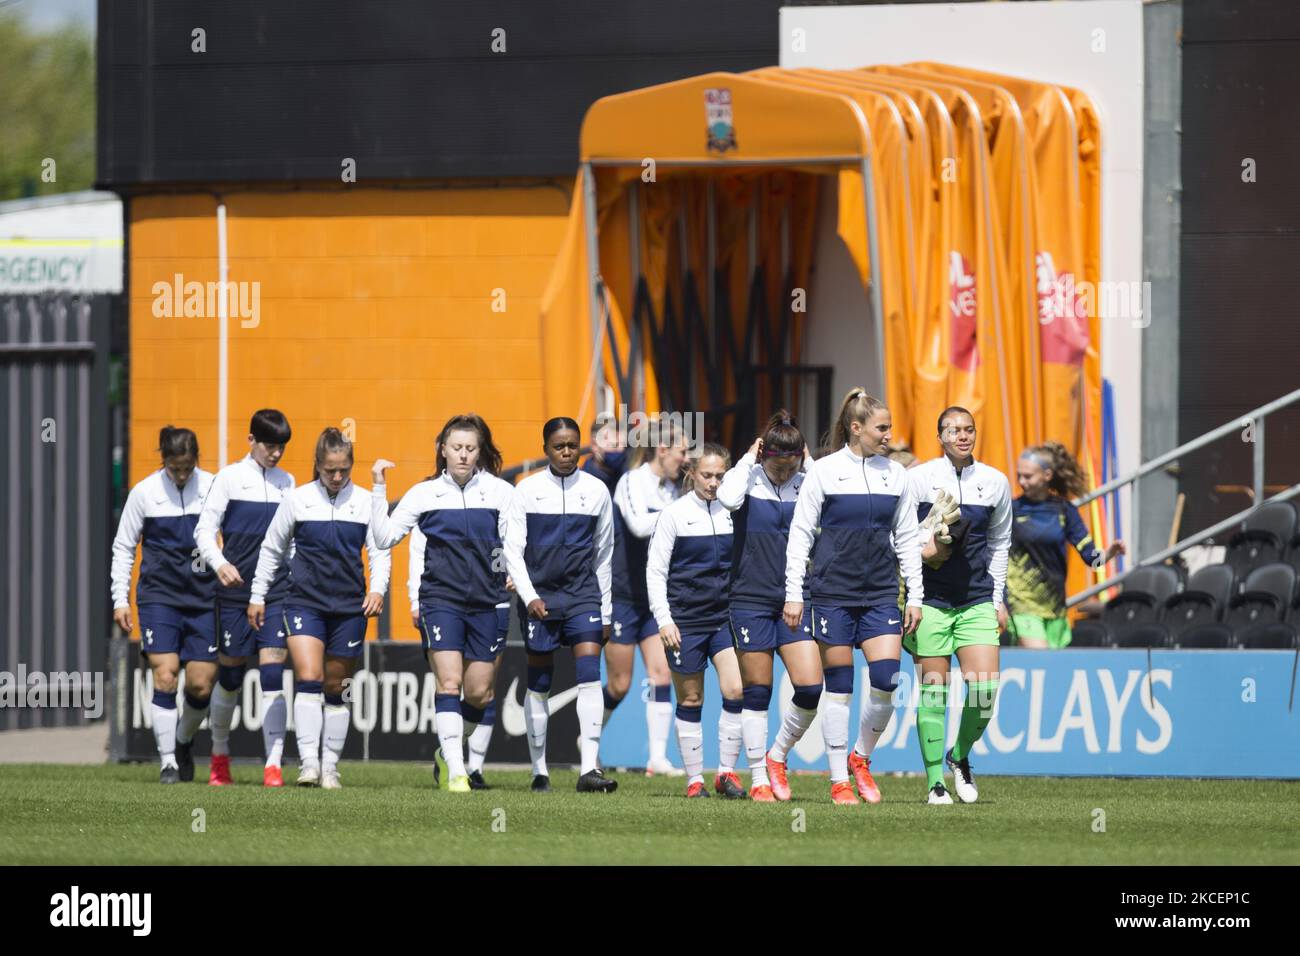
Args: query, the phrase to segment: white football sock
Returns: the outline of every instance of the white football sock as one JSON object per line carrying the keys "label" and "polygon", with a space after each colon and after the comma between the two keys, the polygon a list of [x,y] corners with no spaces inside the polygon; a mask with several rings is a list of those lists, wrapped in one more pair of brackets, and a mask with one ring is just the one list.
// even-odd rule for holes
{"label": "white football sock", "polygon": [[526,692],[524,704],[527,728],[529,749],[534,776],[549,776],[545,754],[546,750],[547,728],[549,718],[548,703],[549,692],[539,692],[531,690]]}
{"label": "white football sock", "polygon": [[580,773],[585,774],[597,768],[601,735],[601,716],[603,709],[603,696],[600,681],[578,684],[578,693],[576,704],[580,730]]}
{"label": "white football sock", "polygon": [[830,770],[830,776],[832,783],[848,780],[847,755],[851,694],[833,693],[823,693],[824,711],[822,715],[822,728]]}
{"label": "white football sock", "polygon": [[766,766],[766,744],[768,725],[768,711],[745,710],[741,712],[742,734],[751,775],[751,786],[755,787],[769,784]]}
{"label": "white football sock", "polygon": [[263,692],[263,712],[262,731],[266,756],[266,765],[279,767],[281,763],[286,730],[287,708],[283,691]]}
{"label": "white football sock", "polygon": [[177,722],[177,711],[175,707],[167,708],[151,703],[151,716],[154,735],[161,760],[161,766],[165,767],[169,766],[173,767],[177,766],[174,754],[175,748]]}
{"label": "white football sock", "polygon": [[860,757],[870,757],[880,737],[887,727],[894,713],[893,692],[871,687],[861,717],[859,735],[854,749]]}
{"label": "white football sock", "polygon": [[176,734],[176,741],[183,744],[192,742],[194,736],[197,732],[203,720],[208,714],[209,710],[207,706],[200,708],[190,706],[187,699],[180,714]]}
{"label": "white football sock", "polygon": [[742,712],[731,712],[724,709],[720,713],[718,728],[719,742],[719,763],[718,774],[733,773],[738,760],[742,743]]}
{"label": "white football sock", "polygon": [[296,693],[294,699],[295,735],[299,754],[300,764],[303,768],[318,767],[320,762],[320,740],[323,723],[323,695],[318,692],[313,693]]}
{"label": "white football sock", "polygon": [[785,762],[789,752],[800,740],[817,715],[817,709],[805,709],[792,704],[785,714],[773,745],[770,750],[770,756],[774,761]]}
{"label": "white football sock", "polygon": [[467,735],[468,747],[467,771],[470,773],[482,771],[495,724],[485,722],[474,725]]}
{"label": "white football sock", "polygon": [[697,721],[686,721],[679,717],[675,720],[679,749],[681,753],[684,767],[688,776],[688,783],[703,782],[703,758],[702,725]]}
{"label": "white football sock", "polygon": [[212,738],[212,755],[229,755],[229,736],[234,712],[238,702],[239,692],[226,690],[219,682],[214,687],[210,702],[210,727]]}
{"label": "white football sock", "polygon": [[649,741],[649,757],[651,762],[667,761],[667,745],[674,718],[674,708],[671,701],[658,702],[650,699],[646,704],[646,713]]}
{"label": "white football sock", "polygon": [[449,778],[453,779],[466,775],[463,751],[463,717],[458,711],[440,711],[435,714],[435,727],[443,757],[447,765]]}
{"label": "white football sock", "polygon": [[345,704],[338,705],[329,704],[324,706],[323,719],[324,732],[323,739],[322,766],[325,771],[336,770],[349,731],[351,707]]}

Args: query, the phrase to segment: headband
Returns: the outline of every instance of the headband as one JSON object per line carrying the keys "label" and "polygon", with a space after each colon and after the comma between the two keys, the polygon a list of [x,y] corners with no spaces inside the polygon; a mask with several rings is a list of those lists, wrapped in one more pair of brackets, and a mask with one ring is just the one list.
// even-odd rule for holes
{"label": "headband", "polygon": [[1054,463],[1035,451],[1027,449],[1019,456],[1023,459],[1028,459],[1039,465],[1039,467],[1045,470],[1054,470]]}

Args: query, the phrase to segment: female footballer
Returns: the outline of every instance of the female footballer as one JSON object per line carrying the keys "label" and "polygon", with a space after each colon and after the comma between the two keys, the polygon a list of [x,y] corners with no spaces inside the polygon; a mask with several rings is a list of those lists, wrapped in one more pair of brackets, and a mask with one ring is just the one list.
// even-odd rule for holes
{"label": "female footballer", "polygon": [[550,789],[546,755],[549,692],[552,680],[554,651],[561,646],[571,648],[575,663],[581,763],[577,792],[613,792],[618,784],[604,776],[598,762],[604,708],[600,679],[600,652],[609,630],[612,615],[611,572],[614,533],[610,494],[601,480],[577,468],[581,438],[578,424],[572,418],[556,417],[543,424],[542,439],[548,467],[523,479],[517,487],[517,504],[506,541],[507,567],[517,593],[528,661],[525,712],[534,777],[531,790],[542,793]]}
{"label": "female footballer", "polygon": [[[783,621],[785,562],[789,530],[807,461],[805,440],[790,412],[782,410],[774,414],[746,454],[723,476],[716,498],[732,515],[734,539],[729,618],[738,653],[743,686],[742,733],[751,775],[750,797],[758,802],[791,799],[785,759],[815,717],[822,690],[823,676],[818,650],[811,631],[811,610],[804,610],[800,627],[791,630]],[[779,652],[794,687],[793,700],[771,752],[767,750],[768,709],[772,691],[774,652]]]}
{"label": "female footballer", "polygon": [[212,751],[209,784],[231,785],[228,742],[232,721],[249,657],[257,655],[263,710],[262,730],[266,757],[263,774],[263,786],[282,787],[281,761],[287,718],[283,689],[283,668],[288,655],[281,604],[289,588],[287,567],[272,581],[265,596],[268,608],[265,626],[255,631],[248,625],[249,590],[265,533],[279,506],[295,486],[294,476],[277,467],[292,433],[285,415],[274,409],[261,409],[251,416],[248,439],[249,455],[219,471],[206,498],[193,536],[201,555],[217,576],[216,609],[220,636],[218,683],[213,692],[211,712]]}
{"label": "female footballer", "polygon": [[717,492],[729,464],[729,453],[719,445],[705,442],[689,473],[687,493],[661,513],[651,541],[646,573],[648,599],[668,655],[678,702],[676,712],[677,739],[688,778],[687,798],[709,797],[703,778],[703,741],[701,725],[705,665],[711,660],[717,672],[723,700],[719,729],[719,766],[713,788],[726,798],[743,799],[747,795],[734,771],[741,747],[742,680],[727,615],[730,586],[733,534],[732,514],[717,501]]}
{"label": "female footballer", "polygon": [[[907,635],[906,646],[916,659],[921,682],[916,731],[927,773],[928,803],[949,805],[953,802],[944,785],[943,763],[953,770],[957,798],[969,804],[978,798],[968,754],[991,720],[999,679],[999,625],[1006,625],[1003,596],[1012,531],[1012,506],[1008,480],[1001,472],[973,458],[977,427],[969,410],[955,406],[945,409],[938,420],[938,437],[945,454],[915,467],[908,474],[917,502],[917,515],[923,521],[921,542],[925,559],[923,617],[915,633]],[[944,756],[945,725],[950,657],[955,652],[967,686],[955,746]]]}
{"label": "female footballer", "polygon": [[[466,665],[465,690],[461,705],[466,755],[466,769],[471,790],[492,789],[482,775],[496,719],[495,683],[508,638],[511,584],[507,578],[507,590],[497,608],[497,642],[489,650],[497,654],[491,662],[471,661]],[[425,537],[417,526],[411,529],[409,547],[408,592],[411,608],[412,622],[418,631],[422,631],[419,598],[421,583],[425,568]],[[449,784],[449,774],[445,772],[445,760],[440,749],[435,755],[435,780],[444,790]]]}
{"label": "female footballer", "polygon": [[[823,723],[831,774],[831,799],[838,804],[858,804],[849,775],[851,769],[861,798],[875,804],[882,798],[870,771],[870,755],[893,714],[903,633],[913,632],[921,616],[921,570],[915,497],[903,466],[887,458],[892,422],[888,407],[859,387],[846,394],[828,437],[828,447],[836,449],[814,463],[801,487],[791,524],[786,558],[784,619],[791,631],[802,626],[806,569],[814,633],[820,645],[827,696]],[[853,647],[860,647],[868,663],[870,687],[855,748],[848,753],[849,712],[853,689]],[[907,587],[906,608],[900,612],[897,601],[900,568]]]}
{"label": "female footballer", "polygon": [[[280,505],[263,541],[251,589],[247,620],[254,631],[266,626],[267,595],[287,556],[291,572],[290,590],[281,613],[295,676],[294,711],[296,740],[301,761],[297,785],[341,789],[338,765],[349,729],[351,708],[343,693],[362,653],[368,618],[381,613],[390,575],[390,553],[375,542],[370,497],[352,483],[353,447],[337,428],[323,430],[315,447],[313,483],[294,489]],[[370,578],[368,590],[361,558],[363,546],[368,554]]]}
{"label": "female footballer", "polygon": [[446,787],[452,793],[472,790],[463,756],[464,723],[461,696],[471,700],[489,700],[500,648],[497,607],[506,584],[503,555],[510,514],[515,505],[515,488],[497,476],[502,461],[487,424],[478,414],[453,415],[436,438],[436,478],[423,480],[408,490],[389,517],[384,473],[394,463],[380,458],[373,467],[372,505],[378,546],[390,549],[418,524],[425,538],[425,561],[418,600],[423,647],[436,679],[435,720],[440,748],[448,769]]}
{"label": "female footballer", "polygon": [[[143,545],[136,597],[142,636],[141,649],[153,673],[152,725],[161,763],[160,783],[168,784],[193,780],[194,768],[191,753],[192,738],[206,715],[217,671],[217,645],[212,605],[214,578],[203,562],[194,560],[193,531],[214,475],[198,468],[199,446],[193,430],[166,425],[160,430],[159,445],[162,467],[135,485],[127,498],[113,544],[111,583],[115,622],[125,634],[133,630],[129,596],[130,581],[138,544]],[[178,720],[176,701],[178,673],[185,669],[185,707]]]}
{"label": "female footballer", "polygon": [[1007,574],[1006,592],[1011,632],[1019,645],[1035,649],[1068,647],[1072,637],[1066,609],[1067,544],[1073,547],[1090,567],[1096,569],[1127,550],[1123,542],[1116,539],[1103,554],[1098,552],[1076,509],[1069,500],[1086,492],[1086,483],[1073,456],[1060,443],[1050,442],[1023,450],[1017,464],[1017,479],[1023,493],[1011,503],[1014,518]]}
{"label": "female footballer", "polygon": [[[666,750],[673,717],[671,698],[672,679],[645,587],[648,544],[659,516],[680,494],[678,482],[686,459],[687,442],[679,432],[661,428],[648,444],[637,444],[631,456],[632,469],[618,480],[613,500],[615,538],[612,568],[613,620],[610,640],[605,647],[606,672],[605,721],[627,695],[633,673],[635,649],[639,646],[650,685],[646,700],[649,757],[645,774],[682,775],[668,760]],[[648,453],[649,461],[639,460]]]}

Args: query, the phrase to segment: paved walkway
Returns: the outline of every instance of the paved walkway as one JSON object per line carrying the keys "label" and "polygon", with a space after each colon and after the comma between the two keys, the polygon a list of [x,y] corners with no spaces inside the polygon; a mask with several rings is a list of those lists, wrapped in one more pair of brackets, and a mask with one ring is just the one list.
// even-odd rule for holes
{"label": "paved walkway", "polygon": [[107,760],[109,726],[106,720],[94,725],[83,727],[14,730],[0,732],[0,764],[19,763],[96,764]]}

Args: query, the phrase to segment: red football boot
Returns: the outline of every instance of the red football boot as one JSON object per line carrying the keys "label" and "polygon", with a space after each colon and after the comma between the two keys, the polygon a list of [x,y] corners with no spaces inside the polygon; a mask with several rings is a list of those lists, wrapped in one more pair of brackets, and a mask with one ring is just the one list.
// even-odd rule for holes
{"label": "red football boot", "polygon": [[837,782],[832,784],[831,791],[831,799],[835,804],[844,805],[859,805],[860,801],[854,792],[852,783],[848,780]]}
{"label": "red football boot", "polygon": [[773,760],[770,755],[765,758],[772,793],[778,801],[787,801],[791,799],[791,791],[788,781],[786,762]]}
{"label": "red football boot", "polygon": [[211,756],[209,785],[215,786],[233,785],[228,755],[215,755]]}
{"label": "red football boot", "polygon": [[881,802],[882,797],[878,787],[870,771],[870,757],[865,758],[858,755],[855,750],[850,750],[848,761],[848,766],[855,780],[858,792],[866,803],[876,804]]}

